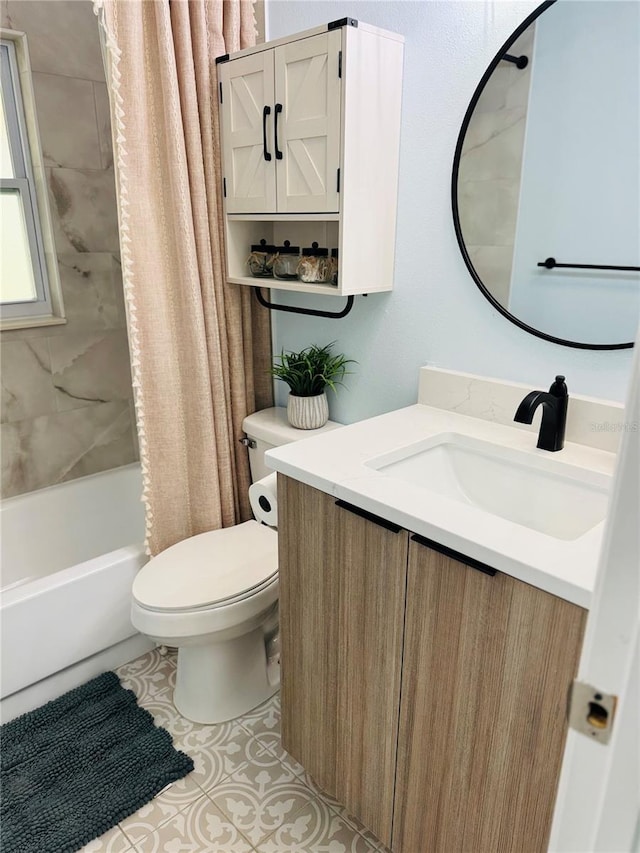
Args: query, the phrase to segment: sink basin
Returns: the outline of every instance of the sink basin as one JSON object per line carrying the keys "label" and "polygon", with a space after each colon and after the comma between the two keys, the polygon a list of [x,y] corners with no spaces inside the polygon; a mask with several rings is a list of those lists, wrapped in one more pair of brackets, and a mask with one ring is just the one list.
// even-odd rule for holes
{"label": "sink basin", "polygon": [[491,514],[561,540],[574,540],[585,534],[605,518],[610,480],[608,476],[567,464],[556,458],[518,450],[456,433],[443,433],[369,460],[366,465],[384,474],[418,486],[434,494],[472,506]]}

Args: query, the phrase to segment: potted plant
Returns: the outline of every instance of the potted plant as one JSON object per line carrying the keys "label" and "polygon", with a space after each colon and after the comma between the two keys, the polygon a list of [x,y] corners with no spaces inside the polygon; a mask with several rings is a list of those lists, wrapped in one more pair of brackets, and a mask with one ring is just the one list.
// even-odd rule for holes
{"label": "potted plant", "polygon": [[290,389],[287,408],[288,419],[291,425],[300,429],[315,429],[324,425],[328,419],[328,404],[325,390],[327,386],[335,391],[337,385],[342,385],[344,377],[348,372],[347,365],[355,362],[341,354],[333,354],[332,349],[334,341],[322,347],[312,345],[298,352],[282,352],[275,360],[270,372],[273,376],[287,383]]}

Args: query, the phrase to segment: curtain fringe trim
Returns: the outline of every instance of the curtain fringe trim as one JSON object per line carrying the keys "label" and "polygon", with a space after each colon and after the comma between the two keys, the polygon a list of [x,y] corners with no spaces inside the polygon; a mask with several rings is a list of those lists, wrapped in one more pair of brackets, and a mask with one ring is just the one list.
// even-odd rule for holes
{"label": "curtain fringe trim", "polygon": [[142,482],[141,500],[145,509],[145,553],[151,555],[150,545],[153,526],[152,495],[146,432],[144,428],[145,414],[144,396],[140,380],[141,368],[140,356],[141,352],[136,300],[133,285],[134,269],[129,228],[128,178],[126,164],[127,148],[125,114],[120,89],[121,76],[119,68],[121,53],[114,35],[107,24],[103,0],[94,0],[93,5],[94,14],[98,17],[106,48],[106,72],[110,85],[110,96],[115,126],[112,131],[116,144],[114,154],[116,165],[115,172],[119,211],[119,227],[124,295],[127,307],[129,342],[131,358],[132,382],[137,423],[140,427],[138,433]]}

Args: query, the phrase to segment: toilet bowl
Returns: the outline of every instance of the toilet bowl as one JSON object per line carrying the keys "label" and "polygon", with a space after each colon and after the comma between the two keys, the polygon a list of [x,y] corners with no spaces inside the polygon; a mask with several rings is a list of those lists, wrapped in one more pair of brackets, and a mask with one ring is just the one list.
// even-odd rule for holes
{"label": "toilet bowl", "polygon": [[266,649],[270,637],[277,629],[278,576],[277,571],[277,532],[255,521],[249,521],[230,528],[200,534],[170,547],[147,563],[136,576],[132,591],[132,622],[137,629],[160,644],[179,648],[174,703],[178,711],[188,719],[202,723],[213,723],[237,717],[269,698],[279,687],[279,669],[276,661],[268,662]]}
{"label": "toilet bowl", "polygon": [[[238,717],[265,701],[278,690],[280,677],[277,648],[278,608],[277,531],[252,519],[234,526],[193,536],[172,546],[150,560],[136,576],[132,590],[131,622],[136,629],[160,644],[179,648],[174,704],[183,717],[199,723],[218,723]],[[308,431],[295,429],[287,423],[285,409],[273,408],[248,416],[243,424],[247,437],[253,481],[270,473],[264,464],[264,450],[340,426],[330,422],[319,430]]]}

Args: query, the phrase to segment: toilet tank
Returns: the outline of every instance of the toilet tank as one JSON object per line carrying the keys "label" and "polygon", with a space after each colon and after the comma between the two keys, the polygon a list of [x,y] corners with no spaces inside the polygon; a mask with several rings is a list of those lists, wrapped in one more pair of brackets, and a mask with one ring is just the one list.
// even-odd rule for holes
{"label": "toilet tank", "polygon": [[312,430],[303,430],[294,428],[288,423],[286,409],[282,407],[274,407],[257,412],[246,417],[243,422],[243,428],[249,441],[249,458],[251,470],[252,483],[272,473],[272,469],[266,466],[264,457],[267,450],[338,428],[340,424],[330,421],[320,428]]}

